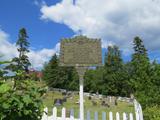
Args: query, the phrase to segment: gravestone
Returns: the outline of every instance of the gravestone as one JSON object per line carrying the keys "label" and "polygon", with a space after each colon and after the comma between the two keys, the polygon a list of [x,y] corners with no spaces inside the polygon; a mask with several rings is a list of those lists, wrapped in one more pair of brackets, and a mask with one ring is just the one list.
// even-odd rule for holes
{"label": "gravestone", "polygon": [[67,97],[63,97],[62,101],[65,102],[67,102]]}
{"label": "gravestone", "polygon": [[97,102],[92,100],[92,104],[93,106],[97,106]]}
{"label": "gravestone", "polygon": [[56,106],[60,106],[64,104],[63,103],[62,99],[55,99],[54,102],[55,107]]}
{"label": "gravestone", "polygon": [[60,66],[72,66],[76,67],[76,69],[78,73],[79,77],[80,91],[79,93],[80,97],[80,120],[84,120],[84,113],[83,96],[83,79],[85,72],[86,71],[88,67],[98,66],[102,66],[101,43],[100,39],[94,39],[88,38],[85,36],[80,35],[72,38],[64,39],[61,40],[60,49]]}

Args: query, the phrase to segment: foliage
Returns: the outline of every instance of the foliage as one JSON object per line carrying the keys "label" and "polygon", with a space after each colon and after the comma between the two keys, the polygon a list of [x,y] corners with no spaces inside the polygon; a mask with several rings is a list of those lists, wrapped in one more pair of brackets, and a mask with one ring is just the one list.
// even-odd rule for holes
{"label": "foliage", "polygon": [[93,69],[86,71],[84,78],[85,79],[84,82],[84,90],[92,93],[96,93],[97,92],[102,93],[103,91],[103,77],[102,79],[103,75],[103,68],[101,67],[97,69]]}
{"label": "foliage", "polygon": [[22,71],[28,72],[28,68],[31,64],[29,60],[27,55],[26,54],[30,51],[28,50],[29,44],[29,43],[27,39],[28,37],[27,33],[25,28],[23,28],[19,30],[19,32],[18,39],[16,43],[17,49],[19,53],[19,56],[12,59],[12,63],[8,66],[5,68],[8,69],[15,72],[15,71],[20,70],[24,70]]}
{"label": "foliage", "polygon": [[159,82],[159,79],[155,80],[158,76],[157,77],[159,70],[158,66],[150,64],[150,62],[148,56],[147,51],[143,44],[143,42],[139,37],[135,37],[134,42],[134,52],[132,56],[131,67],[132,69],[130,73],[130,80],[132,84],[134,91],[133,91],[135,96],[142,105],[144,110],[147,106],[152,106],[160,103],[158,99],[160,99],[160,90],[157,83],[155,82]]}
{"label": "foliage", "polygon": [[28,119],[35,120],[40,120],[43,110],[43,105],[42,100],[41,98],[44,92],[42,88],[38,88],[33,82],[34,81],[26,80],[25,81],[19,82],[17,84],[16,90],[13,89],[13,85],[11,83],[3,82],[0,83],[0,119],[3,120],[30,120]]}
{"label": "foliage", "polygon": [[46,64],[43,70],[43,77],[42,79],[51,87],[58,88],[62,88],[72,90],[77,90],[78,86],[78,76],[75,69],[72,67],[60,67],[59,64],[59,60],[56,54],[51,58],[51,59],[48,64]]}
{"label": "foliage", "polygon": [[147,120],[160,120],[160,107],[158,106],[154,106],[152,107],[148,107],[143,111],[144,113],[144,119]]}

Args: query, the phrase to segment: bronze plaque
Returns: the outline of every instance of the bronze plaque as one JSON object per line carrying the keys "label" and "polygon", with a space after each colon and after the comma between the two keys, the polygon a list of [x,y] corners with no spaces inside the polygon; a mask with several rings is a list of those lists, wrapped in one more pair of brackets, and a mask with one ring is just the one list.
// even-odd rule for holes
{"label": "bronze plaque", "polygon": [[100,39],[91,39],[84,36],[76,36],[76,37],[69,39],[64,39],[61,41],[60,48],[60,65],[63,66],[101,66],[102,64],[101,46],[101,42]]}

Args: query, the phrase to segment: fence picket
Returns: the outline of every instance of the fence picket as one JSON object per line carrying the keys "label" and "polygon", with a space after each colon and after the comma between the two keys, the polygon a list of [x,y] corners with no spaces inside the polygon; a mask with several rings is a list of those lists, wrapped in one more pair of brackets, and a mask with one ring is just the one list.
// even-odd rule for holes
{"label": "fence picket", "polygon": [[133,120],[133,114],[131,113],[128,115],[130,116],[130,120]]}
{"label": "fence picket", "polygon": [[74,109],[71,109],[70,112],[70,119],[73,120],[74,120]]}
{"label": "fence picket", "polygon": [[113,120],[113,113],[111,112],[109,112],[109,120]]}
{"label": "fence picket", "polygon": [[57,118],[57,108],[55,106],[52,111],[53,117],[54,120],[58,119]]}
{"label": "fence picket", "polygon": [[42,120],[48,120],[48,108],[46,108],[48,107],[44,108],[43,117],[42,115]]}
{"label": "fence picket", "polygon": [[138,112],[134,113],[136,114],[136,120],[140,120],[139,117],[139,113]]}
{"label": "fence picket", "polygon": [[62,120],[65,120],[66,118],[66,109],[64,108],[62,108]]}
{"label": "fence picket", "polygon": [[106,120],[106,112],[102,112],[102,120]]}
{"label": "fence picket", "polygon": [[87,111],[87,120],[90,120],[90,111]]}
{"label": "fence picket", "polygon": [[127,120],[127,116],[126,113],[123,113],[123,120]]}
{"label": "fence picket", "polygon": [[98,120],[98,113],[97,110],[94,114],[94,120]]}
{"label": "fence picket", "polygon": [[117,111],[116,116],[116,120],[120,120],[120,115]]}

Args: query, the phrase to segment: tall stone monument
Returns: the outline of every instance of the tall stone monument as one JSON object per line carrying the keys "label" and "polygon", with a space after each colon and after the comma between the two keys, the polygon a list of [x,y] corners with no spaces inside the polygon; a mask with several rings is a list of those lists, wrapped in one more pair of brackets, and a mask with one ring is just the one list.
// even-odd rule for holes
{"label": "tall stone monument", "polygon": [[101,43],[100,39],[92,39],[88,38],[85,36],[80,35],[75,37],[66,39],[62,39],[60,46],[60,66],[72,66],[76,67],[76,69],[78,73],[79,77],[80,91],[79,93],[80,97],[80,120],[84,120],[84,113],[83,96],[83,83],[84,79],[83,79],[85,72],[88,67],[98,66],[102,66]]}

